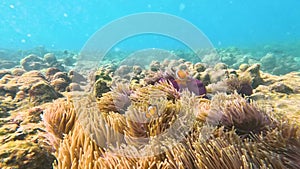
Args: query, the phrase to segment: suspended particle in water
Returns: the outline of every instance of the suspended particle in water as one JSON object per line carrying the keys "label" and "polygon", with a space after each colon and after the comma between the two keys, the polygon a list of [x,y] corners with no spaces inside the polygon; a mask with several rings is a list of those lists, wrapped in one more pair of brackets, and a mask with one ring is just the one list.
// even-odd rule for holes
{"label": "suspended particle in water", "polygon": [[185,8],[186,7],[184,3],[181,3],[179,6],[179,11],[183,11]]}
{"label": "suspended particle in water", "polygon": [[116,47],[114,49],[115,52],[119,52],[120,50],[120,48]]}

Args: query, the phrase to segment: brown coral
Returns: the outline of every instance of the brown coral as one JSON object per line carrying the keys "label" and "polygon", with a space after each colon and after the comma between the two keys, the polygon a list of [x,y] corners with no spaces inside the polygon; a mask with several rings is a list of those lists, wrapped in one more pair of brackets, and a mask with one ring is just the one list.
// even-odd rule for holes
{"label": "brown coral", "polygon": [[39,82],[35,84],[30,88],[29,93],[30,100],[33,104],[37,105],[43,103],[52,101],[61,97],[62,97],[62,95],[56,91],[48,84],[44,82]]}

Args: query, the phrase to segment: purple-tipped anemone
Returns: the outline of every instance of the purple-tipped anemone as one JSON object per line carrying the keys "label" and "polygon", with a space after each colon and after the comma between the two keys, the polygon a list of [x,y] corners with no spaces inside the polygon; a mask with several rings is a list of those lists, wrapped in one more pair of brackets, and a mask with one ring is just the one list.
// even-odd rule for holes
{"label": "purple-tipped anemone", "polygon": [[205,97],[206,93],[206,89],[202,82],[200,80],[196,79],[191,79],[187,82],[187,86],[188,90],[196,94],[197,95],[204,95]]}
{"label": "purple-tipped anemone", "polygon": [[196,79],[190,78],[186,81],[184,83],[186,84],[182,85],[176,80],[171,76],[167,76],[169,77],[163,77],[158,80],[158,82],[165,80],[169,81],[177,91],[182,91],[183,89],[187,89],[191,92],[192,92],[197,95],[204,95],[202,96],[206,97],[206,89],[204,85],[200,80]]}

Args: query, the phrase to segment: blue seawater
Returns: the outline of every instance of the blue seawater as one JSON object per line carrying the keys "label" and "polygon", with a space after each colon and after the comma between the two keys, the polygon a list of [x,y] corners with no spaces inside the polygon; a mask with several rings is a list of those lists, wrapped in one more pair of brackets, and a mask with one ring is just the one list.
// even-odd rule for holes
{"label": "blue seawater", "polygon": [[[219,47],[236,46],[238,47],[274,43],[298,42],[300,37],[300,0],[275,1],[267,0],[263,1],[255,0],[184,0],[166,0],[162,1],[140,0],[95,0],[91,1],[77,0],[55,0],[51,1],[29,0],[4,0],[0,2],[0,48],[11,49],[29,49],[38,46],[43,46],[48,49],[59,50],[70,50],[79,51],[93,34],[104,26],[121,17],[137,13],[146,12],[159,12],[174,15],[184,19],[193,24],[205,34],[210,40],[214,46]],[[177,45],[178,42],[170,43],[172,40],[153,35],[153,36],[136,37],[136,39],[129,40],[127,46],[132,46],[141,48],[162,47],[160,48],[168,47],[168,44]]]}

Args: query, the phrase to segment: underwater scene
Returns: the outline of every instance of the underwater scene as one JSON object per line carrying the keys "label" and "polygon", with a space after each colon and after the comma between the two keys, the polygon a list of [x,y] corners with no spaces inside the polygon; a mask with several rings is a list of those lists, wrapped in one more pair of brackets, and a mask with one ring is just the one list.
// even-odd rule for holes
{"label": "underwater scene", "polygon": [[168,0],[162,1],[138,0],[50,1],[28,0],[1,0],[0,8],[0,169],[110,169],[117,168],[162,169],[193,168],[220,169],[300,169],[300,0],[279,1],[237,0]]}

